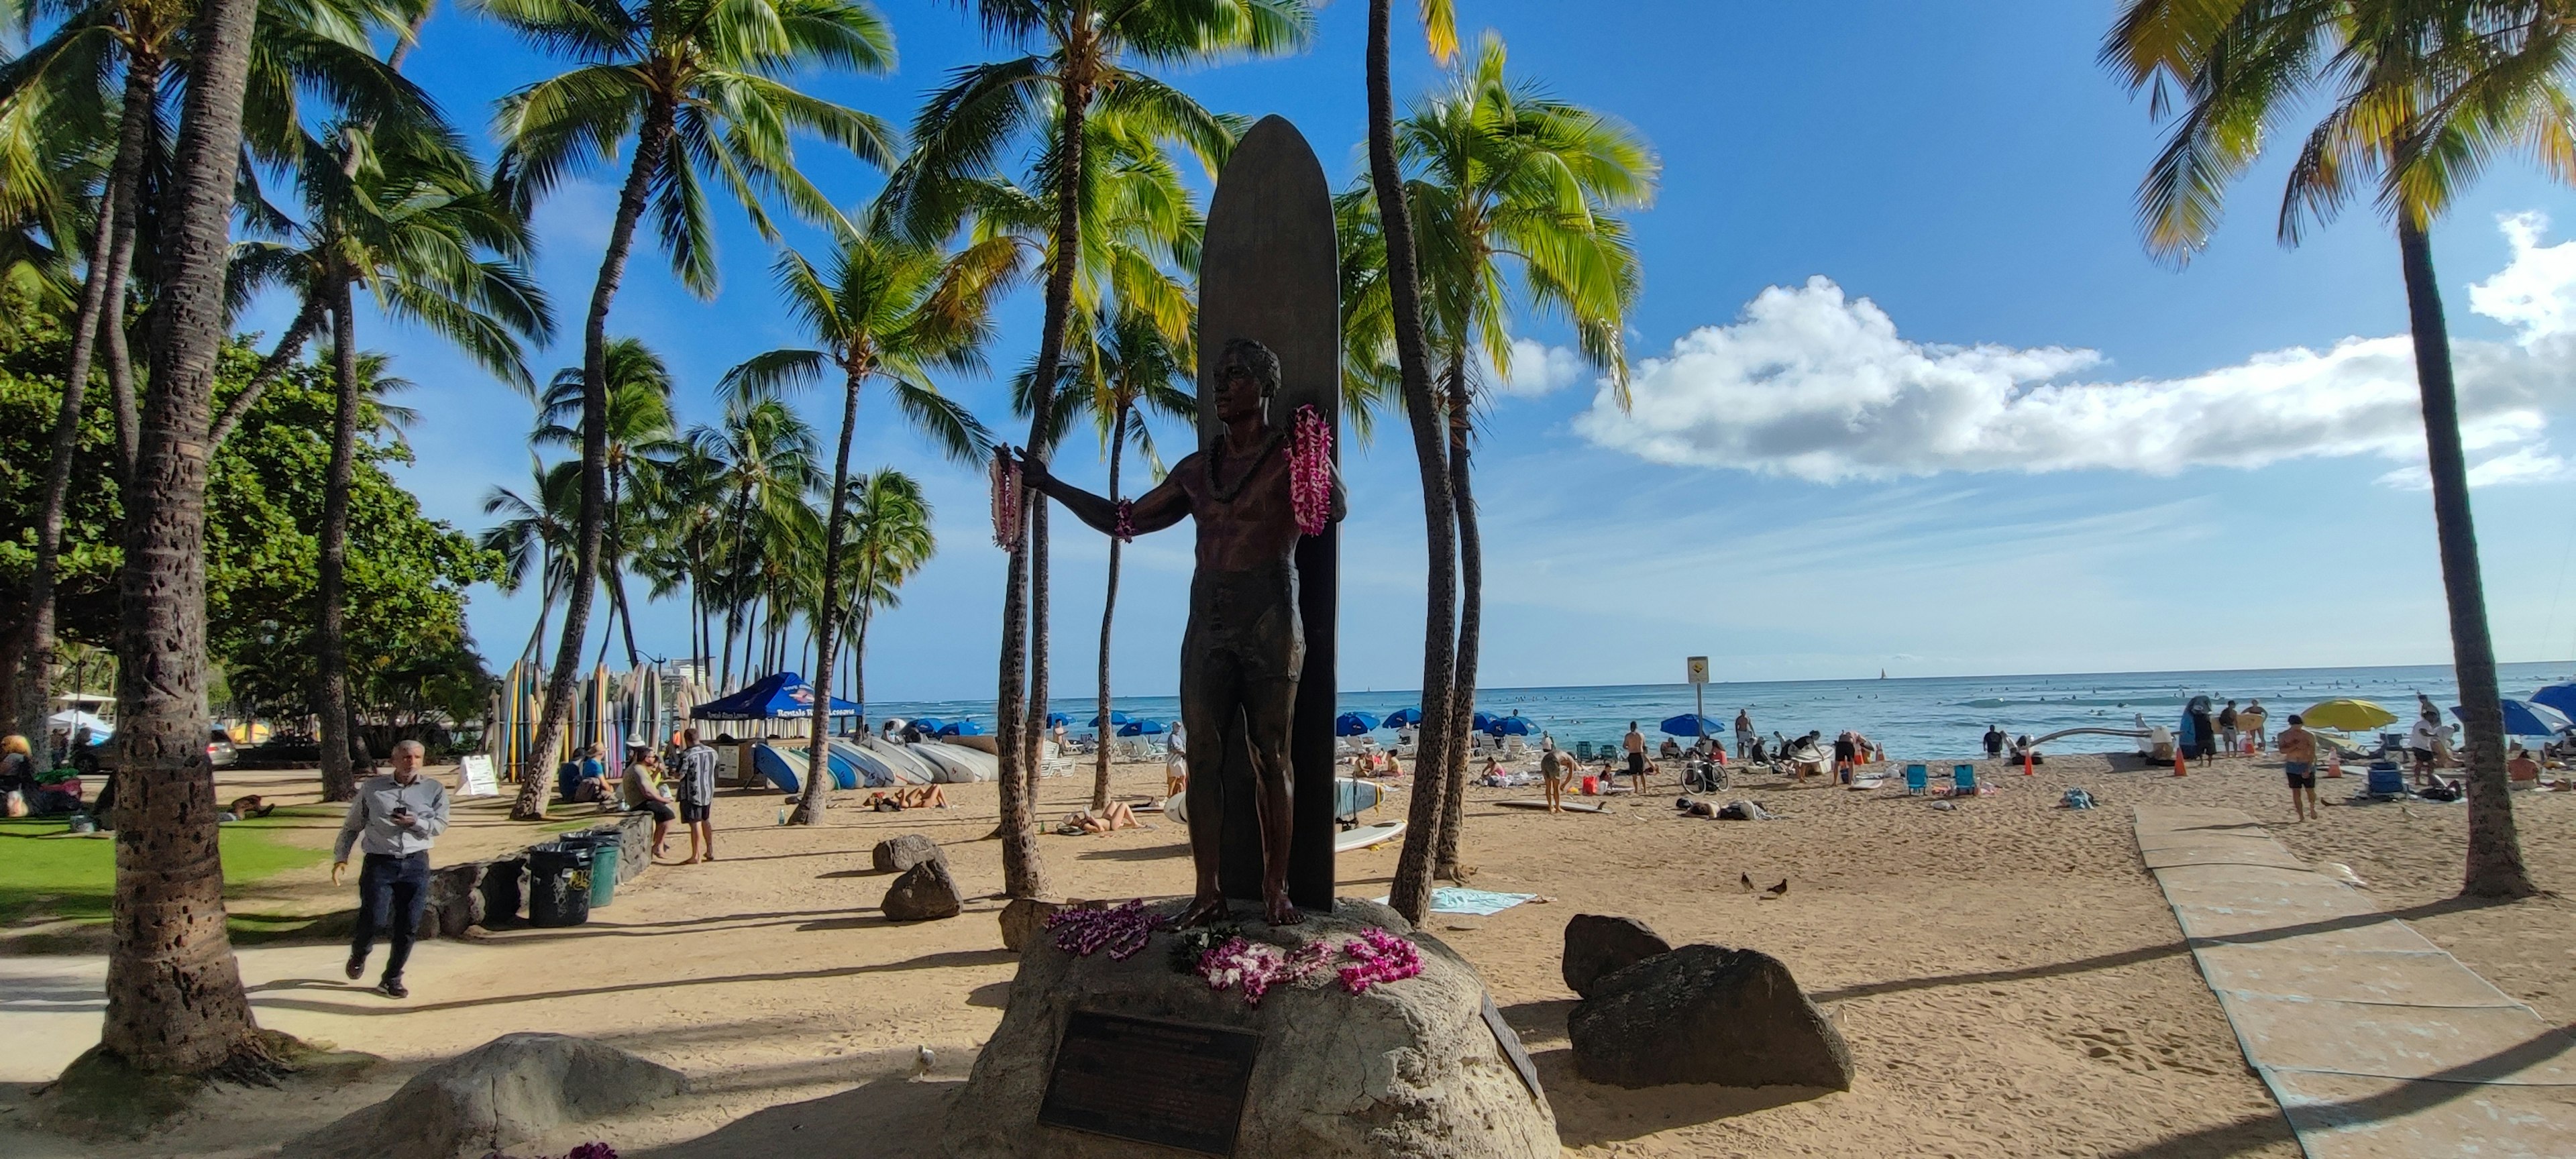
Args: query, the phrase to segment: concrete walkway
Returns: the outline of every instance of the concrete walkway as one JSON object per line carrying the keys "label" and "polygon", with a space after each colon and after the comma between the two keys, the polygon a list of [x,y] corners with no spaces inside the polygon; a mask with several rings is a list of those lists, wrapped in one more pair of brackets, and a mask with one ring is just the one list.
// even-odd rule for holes
{"label": "concrete walkway", "polygon": [[2383,915],[2368,894],[2311,870],[2241,810],[2143,807],[2135,811],[2135,839],[2252,1065],[2266,1082],[2311,1159],[2370,1159],[2431,1156],[2576,1156],[2576,1037],[2544,1021],[2401,921]]}

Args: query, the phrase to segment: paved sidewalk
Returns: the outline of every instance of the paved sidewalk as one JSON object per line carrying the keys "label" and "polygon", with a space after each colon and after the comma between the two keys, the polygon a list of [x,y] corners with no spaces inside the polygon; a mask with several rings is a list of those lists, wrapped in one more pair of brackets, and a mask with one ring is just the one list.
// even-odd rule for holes
{"label": "paved sidewalk", "polygon": [[2268,1085],[2311,1159],[2411,1159],[2423,1156],[2576,1156],[2576,1038],[2515,1001],[2404,923],[2380,913],[2368,894],[2311,870],[2240,810],[2140,806],[2135,812],[2135,838],[2237,1035],[2247,1059]]}

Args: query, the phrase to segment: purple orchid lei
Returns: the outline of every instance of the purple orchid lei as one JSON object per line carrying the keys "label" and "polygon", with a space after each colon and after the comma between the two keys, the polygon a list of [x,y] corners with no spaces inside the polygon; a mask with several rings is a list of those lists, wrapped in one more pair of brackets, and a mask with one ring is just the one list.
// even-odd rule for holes
{"label": "purple orchid lei", "polygon": [[1302,535],[1320,535],[1329,521],[1333,432],[1310,403],[1299,407],[1294,422],[1294,435],[1290,452],[1292,508]]}
{"label": "purple orchid lei", "polygon": [[1054,932],[1054,943],[1060,950],[1084,956],[1106,948],[1113,960],[1126,960],[1143,949],[1153,931],[1161,926],[1162,918],[1146,910],[1141,898],[1109,909],[1080,909],[1060,911],[1049,916],[1044,924]]}
{"label": "purple orchid lei", "polygon": [[1116,517],[1113,534],[1121,542],[1131,542],[1137,533],[1132,520],[1132,503],[1127,500],[1119,500],[1116,505]]}
{"label": "purple orchid lei", "polygon": [[1009,459],[1007,450],[996,450],[991,470],[991,499],[994,542],[997,547],[1007,551],[1014,547],[1018,538],[1018,523],[1021,504],[1018,467]]}

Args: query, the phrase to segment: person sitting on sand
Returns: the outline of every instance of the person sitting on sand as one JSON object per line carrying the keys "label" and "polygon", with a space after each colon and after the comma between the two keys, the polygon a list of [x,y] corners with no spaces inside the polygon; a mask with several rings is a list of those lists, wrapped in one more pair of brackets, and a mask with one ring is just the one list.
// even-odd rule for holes
{"label": "person sitting on sand", "polygon": [[2511,756],[2507,766],[2509,785],[2526,788],[2536,784],[2541,774],[2541,767],[2529,751],[2517,745],[2511,749]]}
{"label": "person sitting on sand", "polygon": [[1668,736],[1662,742],[1658,750],[1658,758],[1665,760],[1678,760],[1682,755],[1682,750],[1676,739]]}
{"label": "person sitting on sand", "polygon": [[1122,828],[1142,828],[1129,805],[1123,802],[1113,802],[1097,815],[1084,810],[1068,814],[1058,831],[1065,835],[1106,834]]}
{"label": "person sitting on sand", "polygon": [[1565,786],[1576,775],[1577,763],[1572,756],[1560,750],[1551,750],[1543,755],[1541,770],[1549,813],[1561,813]]}
{"label": "person sitting on sand", "polygon": [[269,816],[277,806],[273,803],[264,802],[260,795],[250,795],[234,799],[226,809],[238,819],[261,818]]}
{"label": "person sitting on sand", "polygon": [[2288,719],[2288,725],[2277,738],[2276,749],[2284,759],[2284,769],[2293,802],[2295,818],[2302,821],[2317,820],[2314,763],[2316,752],[2316,739],[2304,729],[2302,716],[2293,713]]}

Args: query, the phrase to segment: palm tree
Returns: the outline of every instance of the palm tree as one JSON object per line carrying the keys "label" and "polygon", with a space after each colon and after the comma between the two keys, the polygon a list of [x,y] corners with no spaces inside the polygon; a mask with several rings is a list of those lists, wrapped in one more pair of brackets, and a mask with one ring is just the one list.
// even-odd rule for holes
{"label": "palm tree", "polygon": [[213,775],[206,756],[204,514],[211,390],[225,316],[223,282],[256,8],[253,0],[202,0],[191,32],[194,54],[165,194],[148,394],[141,407],[138,457],[127,494],[118,655],[120,825],[104,1023],[100,1044],[66,1069],[66,1078],[104,1077],[124,1068],[154,1075],[266,1074],[280,1063],[272,1039],[256,1026],[228,939]]}
{"label": "palm tree", "polygon": [[[404,124],[376,130],[345,124],[327,138],[309,142],[301,152],[302,219],[291,223],[283,212],[262,204],[260,218],[294,240],[237,245],[227,290],[237,304],[268,285],[292,286],[310,311],[318,304],[329,311],[338,402],[319,539],[315,709],[321,724],[321,778],[326,802],[355,796],[347,733],[350,721],[342,603],[350,480],[364,389],[356,344],[355,289],[366,286],[381,309],[455,342],[497,376],[525,388],[519,336],[543,339],[553,331],[548,301],[519,263],[533,248],[523,220],[492,198],[481,172],[456,139],[432,125]],[[260,389],[256,382],[241,393],[248,398]]]}
{"label": "palm tree", "polygon": [[1512,287],[1519,286],[1526,308],[1568,320],[1583,359],[1605,377],[1624,406],[1628,381],[1622,332],[1640,287],[1639,263],[1618,210],[1649,205],[1659,164],[1642,138],[1623,123],[1553,98],[1507,75],[1504,42],[1489,32],[1472,61],[1464,62],[1444,91],[1418,105],[1398,128],[1398,155],[1416,171],[1406,188],[1429,311],[1429,343],[1440,372],[1447,427],[1447,469],[1457,525],[1460,599],[1454,673],[1445,740],[1444,806],[1435,861],[1440,876],[1459,876],[1458,849],[1481,632],[1481,545],[1470,470],[1474,403],[1470,353],[1479,349],[1496,374],[1510,374]]}
{"label": "palm tree", "polygon": [[[1430,379],[1414,236],[1398,162],[1389,74],[1390,0],[1370,0],[1366,69],[1369,115],[1369,171],[1385,236],[1389,331],[1396,355],[1400,390],[1411,429],[1423,494],[1428,554],[1422,709],[1424,721],[1449,720],[1454,667],[1456,559],[1455,511]],[[1445,731],[1425,727],[1417,748],[1417,783],[1408,814],[1408,828],[1390,890],[1390,904],[1409,920],[1420,921],[1429,910],[1433,865],[1445,803]],[[1420,13],[1433,56],[1444,61],[1457,48],[1450,0],[1420,0]]]}
{"label": "palm tree", "polygon": [[[716,283],[708,207],[700,187],[702,170],[720,179],[766,241],[778,236],[763,204],[775,197],[800,217],[846,231],[846,219],[793,165],[790,131],[810,132],[873,164],[886,164],[895,152],[892,131],[876,118],[802,93],[784,79],[816,65],[878,74],[893,67],[892,33],[874,9],[850,0],[481,0],[483,8],[542,50],[587,62],[573,70],[522,89],[503,100],[496,134],[505,145],[501,169],[524,205],[580,169],[610,161],[631,132],[634,145],[584,327],[583,483],[575,581],[535,743],[541,753],[557,745],[569,715],[593,586],[597,583],[606,500],[607,319],[637,226],[649,208],[675,273],[694,294],[710,295]],[[532,820],[544,816],[544,785],[524,784],[512,816]]]}
{"label": "palm tree", "polygon": [[[139,263],[151,270],[163,264],[151,249],[165,231],[146,215],[145,173],[167,175],[172,163],[163,139],[166,93],[182,90],[194,73],[190,6],[143,0],[100,0],[89,4],[18,0],[0,12],[0,29],[32,30],[40,17],[58,17],[50,35],[13,61],[0,62],[0,107],[19,112],[45,110],[65,125],[116,125],[112,153],[92,217],[85,272],[76,309],[59,429],[75,429],[99,343],[103,343],[117,434],[117,475],[129,475],[138,453],[139,423],[125,324],[128,273]],[[415,17],[401,2],[351,1],[276,7],[268,14],[242,68],[250,118],[234,135],[266,161],[291,162],[301,141],[298,92],[329,92],[351,116],[410,118],[427,113],[426,98],[373,56],[372,31]],[[54,600],[66,469],[49,473],[30,588],[32,635],[24,663],[34,678],[20,687],[40,689],[53,657]],[[45,708],[41,693],[23,697],[16,709],[32,734]],[[320,317],[308,313],[293,340],[299,344]],[[57,437],[54,458],[67,463],[70,442]]]}
{"label": "palm tree", "polygon": [[351,700],[345,629],[345,583],[349,512],[357,439],[363,427],[400,439],[394,424],[410,420],[411,411],[382,401],[386,396],[410,389],[414,383],[388,373],[389,360],[380,353],[353,351],[349,344],[355,329],[347,320],[345,286],[333,308],[335,338],[323,355],[333,370],[337,398],[331,456],[326,469],[316,580],[316,675],[313,707],[321,722],[321,775],[324,801],[346,801],[356,796],[351,739],[357,721]]}
{"label": "palm tree", "polygon": [[638,542],[632,569],[649,583],[648,598],[661,599],[687,586],[690,605],[690,659],[697,672],[705,673],[710,653],[707,617],[712,607],[709,596],[716,583],[711,579],[726,502],[725,464],[710,455],[708,449],[683,437],[667,462],[658,463],[643,479],[638,514],[649,530]]}
{"label": "palm tree", "polygon": [[[672,377],[662,358],[637,338],[612,338],[607,351],[609,393],[605,474],[608,487],[608,508],[600,569],[611,597],[611,615],[621,628],[629,668],[641,664],[624,578],[641,545],[632,538],[627,512],[633,501],[652,508],[651,492],[661,479],[660,467],[674,459],[682,449],[671,405]],[[539,402],[538,426],[530,438],[533,445],[578,446],[585,385],[581,367],[560,369]]]}
{"label": "palm tree", "polygon": [[2429,247],[2429,230],[2499,152],[2529,147],[2555,179],[2576,183],[2576,93],[2576,19],[2560,4],[2513,0],[2457,0],[2402,4],[2376,0],[2321,0],[2295,5],[2130,0],[2104,42],[2102,61],[2133,88],[2153,88],[2153,112],[2175,115],[2176,124],[2138,191],[2138,211],[2149,251],[2180,264],[2205,245],[2220,216],[2225,186],[2258,158],[2268,129],[2313,101],[2325,108],[2291,168],[2275,231],[2283,246],[2296,246],[2308,224],[2327,221],[2368,185],[2397,233],[2426,426],[2429,475],[2467,744],[2470,825],[2463,894],[2520,898],[2537,892],[2522,861],[2507,782],[2500,696],[2470,506],[2447,329]]}
{"label": "palm tree", "polygon": [[[1313,15],[1309,0],[957,0],[975,11],[989,36],[1035,49],[1024,56],[960,68],[915,118],[915,149],[896,172],[880,206],[917,239],[943,238],[955,228],[1013,140],[1043,133],[1044,186],[1056,190],[1082,190],[1095,170],[1086,159],[1086,121],[1095,106],[1158,128],[1161,137],[1199,142],[1203,154],[1214,153],[1225,126],[1186,96],[1129,64],[1192,65],[1236,53],[1278,53],[1299,49],[1310,39]],[[1030,638],[1045,639],[1045,504],[1035,504],[1007,563],[997,714],[1001,758],[1005,893],[1030,898],[1046,891],[1030,824],[1033,798],[1026,782],[1046,708],[1044,664],[1032,664]],[[1037,385],[1028,444],[1039,448],[1054,442],[1048,426],[1068,324],[1083,227],[1080,196],[1056,196],[1048,252],[1042,327],[1032,380]]]}
{"label": "palm tree", "polygon": [[[890,468],[848,479],[841,559],[844,567],[855,572],[847,605],[840,613],[852,623],[851,700],[865,707],[864,658],[868,630],[874,611],[899,606],[899,588],[936,553],[930,507],[915,480]],[[829,670],[828,656],[816,667]]]}
{"label": "palm tree", "polygon": [[[1108,461],[1108,499],[1119,500],[1121,470],[1127,442],[1133,437],[1158,476],[1162,471],[1143,412],[1146,407],[1189,422],[1194,433],[1198,412],[1196,394],[1185,385],[1194,377],[1192,348],[1186,339],[1176,342],[1156,320],[1142,312],[1120,308],[1106,323],[1090,329],[1082,355],[1088,391],[1085,405],[1096,418]],[[1111,647],[1123,541],[1113,536],[1110,541],[1097,664],[1096,718],[1105,730],[1111,709]],[[1110,746],[1103,744],[1096,747],[1093,811],[1105,810],[1109,803]]]}
{"label": "palm tree", "polygon": [[[981,348],[990,335],[989,305],[993,290],[1015,274],[1012,246],[1005,240],[977,244],[953,256],[875,230],[845,242],[828,269],[820,270],[791,249],[775,265],[780,292],[820,348],[780,349],[755,356],[727,374],[725,383],[739,399],[762,397],[780,388],[805,385],[834,370],[842,378],[842,402],[813,624],[817,662],[811,683],[817,704],[829,704],[843,591],[839,584],[850,483],[849,460],[862,388],[872,379],[883,379],[899,414],[952,457],[971,465],[988,452],[989,436],[969,412],[938,393],[930,381],[930,369],[972,370],[982,366]],[[817,824],[828,799],[828,715],[815,714],[806,789],[793,818],[797,824]]]}
{"label": "palm tree", "polygon": [[501,555],[504,566],[495,586],[506,595],[516,593],[532,576],[539,583],[541,600],[538,622],[520,656],[520,661],[543,665],[543,639],[555,600],[570,582],[573,526],[577,519],[578,470],[550,469],[532,456],[533,485],[527,496],[498,485],[487,492],[481,506],[484,515],[505,517],[478,535],[478,546]]}
{"label": "palm tree", "polygon": [[[711,537],[713,561],[708,578],[725,616],[720,686],[731,689],[734,645],[738,634],[753,629],[752,612],[764,593],[762,579],[795,571],[781,565],[795,550],[793,528],[800,515],[809,514],[803,498],[819,485],[818,444],[812,428],[776,397],[739,395],[729,400],[720,426],[693,428],[688,438],[699,454],[724,465],[721,477],[725,508],[721,529]],[[755,630],[743,648],[746,674],[752,665],[758,634]]]}

